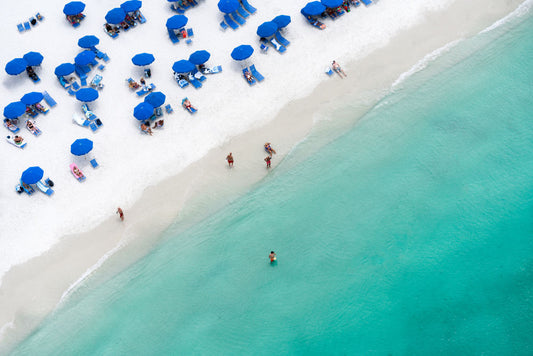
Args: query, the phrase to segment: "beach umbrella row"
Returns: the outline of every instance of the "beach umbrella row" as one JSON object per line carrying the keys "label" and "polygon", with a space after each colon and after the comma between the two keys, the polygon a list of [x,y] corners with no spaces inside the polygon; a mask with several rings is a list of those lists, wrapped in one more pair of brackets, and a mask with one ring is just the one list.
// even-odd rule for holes
{"label": "beach umbrella row", "polygon": [[81,37],[78,41],[78,43],[79,47],[83,48],[87,48],[90,49],[94,47],[99,44],[100,41],[96,36],[92,35],[88,35]]}
{"label": "beach umbrella row", "polygon": [[19,117],[25,113],[26,109],[26,104],[22,103],[21,101],[17,101],[9,104],[4,108],[3,115],[7,118],[11,119],[15,119]]}
{"label": "beach umbrella row", "polygon": [[233,59],[238,61],[243,60],[248,58],[253,54],[254,50],[252,46],[248,45],[241,45],[239,46],[234,48],[232,52],[231,51],[231,56]]}
{"label": "beach umbrella row", "polygon": [[124,21],[126,15],[125,11],[121,8],[115,8],[111,10],[105,15],[105,19],[107,23],[112,24],[119,24]]}
{"label": "beach umbrella row", "polygon": [[66,4],[63,9],[63,13],[68,16],[71,16],[80,14],[85,9],[85,5],[83,2],[77,1],[73,1]]}
{"label": "beach umbrella row", "polygon": [[181,29],[181,28],[185,27],[188,22],[188,18],[186,16],[182,15],[174,15],[167,20],[166,25],[167,28],[173,30]]}
{"label": "beach umbrella row", "polygon": [[43,100],[43,94],[40,92],[32,92],[25,94],[20,101],[26,105],[33,105]]}
{"label": "beach umbrella row", "polygon": [[75,68],[75,65],[71,63],[63,63],[56,67],[54,73],[57,76],[65,76],[70,74],[74,72]]}
{"label": "beach umbrella row", "polygon": [[141,66],[145,66],[151,64],[155,59],[153,55],[149,53],[141,53],[132,57],[132,62],[134,65]]}

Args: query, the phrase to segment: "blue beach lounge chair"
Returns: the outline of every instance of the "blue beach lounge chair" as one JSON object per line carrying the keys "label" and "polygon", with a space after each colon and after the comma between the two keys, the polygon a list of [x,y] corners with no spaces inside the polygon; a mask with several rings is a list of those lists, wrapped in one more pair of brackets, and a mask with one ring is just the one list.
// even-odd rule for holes
{"label": "blue beach lounge chair", "polygon": [[51,196],[54,192],[53,190],[44,183],[42,181],[38,181],[36,184],[37,188],[42,192],[49,196]]}
{"label": "blue beach lounge chair", "polygon": [[236,12],[245,19],[251,15],[247,12],[245,10],[242,6],[242,5],[238,8],[237,8]]}
{"label": "blue beach lounge chair", "polygon": [[25,22],[24,21],[24,26],[25,30],[30,30],[31,28],[29,21]]}
{"label": "blue beach lounge chair", "polygon": [[202,87],[202,83],[197,79],[195,77],[193,74],[189,73],[188,77],[187,78],[190,83],[197,89]]}
{"label": "blue beach lounge chair", "polygon": [[168,31],[169,37],[173,44],[174,43],[179,43],[179,39],[177,35],[176,34],[173,29],[168,29]]}
{"label": "blue beach lounge chair", "polygon": [[104,86],[101,82],[103,78],[101,75],[97,74],[96,74],[91,81],[90,84],[91,87],[99,89],[102,89]]}
{"label": "blue beach lounge chair", "polygon": [[228,26],[225,22],[226,21],[222,21],[220,24],[220,27],[224,30],[225,30],[229,27]]}
{"label": "blue beach lounge chair", "polygon": [[256,81],[252,74],[249,70],[248,68],[244,68],[243,71],[243,76],[250,86],[256,83]]}
{"label": "blue beach lounge chair", "polygon": [[145,86],[139,91],[138,91],[135,93],[139,96],[142,96],[147,94],[155,89],[157,87],[152,83],[148,84],[150,85]]}
{"label": "blue beach lounge chair", "polygon": [[101,120],[98,118],[95,119],[89,123],[89,128],[94,132],[98,130],[103,124]]}
{"label": "blue beach lounge chair", "polygon": [[32,186],[24,183],[20,179],[20,185],[22,188],[28,195],[32,195],[35,191]]}
{"label": "blue beach lounge chair", "polygon": [[231,13],[231,15],[235,21],[239,23],[240,25],[244,25],[246,22],[246,20],[238,14],[237,10],[235,10],[235,11]]}
{"label": "blue beach lounge chair", "polygon": [[21,24],[23,23],[18,23],[20,24],[17,24],[18,31],[21,32],[25,31],[25,29],[23,25]]}
{"label": "blue beach lounge chair", "polygon": [[95,168],[99,167],[99,165],[97,161],[95,160],[97,159],[94,159],[90,160],[90,163],[93,168]]}
{"label": "blue beach lounge chair", "polygon": [[256,8],[251,5],[247,0],[240,0],[240,1],[245,9],[250,13],[253,14],[256,12]]}
{"label": "blue beach lounge chair", "polygon": [[169,114],[173,112],[173,109],[170,104],[167,104],[165,107],[165,109],[168,115]]}
{"label": "blue beach lounge chair", "polygon": [[225,23],[230,27],[235,30],[240,26],[228,15],[230,14],[225,14],[224,17]]}
{"label": "blue beach lounge chair", "polygon": [[89,126],[90,120],[87,119],[83,117],[76,113],[73,113],[72,119],[74,123],[75,123],[81,126],[85,127]]}
{"label": "blue beach lounge chair", "polygon": [[269,43],[280,53],[284,53],[286,51],[286,47],[277,42],[277,40],[273,37],[269,39]]}
{"label": "blue beach lounge chair", "polygon": [[274,35],[274,36],[277,41],[277,42],[286,47],[289,45],[290,45],[290,41],[283,37],[279,31],[277,31]]}
{"label": "blue beach lounge chair", "polygon": [[252,74],[257,80],[257,81],[262,82],[260,81],[264,80],[264,76],[257,71],[254,64],[252,64],[249,69]]}

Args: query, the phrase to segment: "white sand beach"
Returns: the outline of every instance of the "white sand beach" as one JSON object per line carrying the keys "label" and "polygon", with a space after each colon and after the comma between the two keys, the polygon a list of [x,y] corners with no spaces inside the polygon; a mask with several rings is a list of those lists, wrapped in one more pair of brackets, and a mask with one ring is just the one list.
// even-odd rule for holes
{"label": "white sand beach", "polygon": [[[185,13],[194,32],[191,43],[171,44],[165,26],[166,19],[174,15],[166,1],[144,2],[141,10],[148,21],[112,39],[102,29],[105,14],[123,1],[88,0],[84,12],[86,17],[78,28],[72,28],[61,11],[66,1],[51,0],[44,3],[22,0],[14,4],[0,4],[6,19],[0,26],[4,49],[0,55],[3,64],[30,51],[39,51],[45,58],[37,73],[42,80],[35,84],[24,74],[11,76],[3,72],[0,86],[2,108],[31,91],[47,91],[59,103],[47,114],[38,116],[35,123],[44,132],[37,138],[19,124],[28,146],[22,150],[3,141],[0,179],[1,223],[0,246],[0,350],[23,337],[66,296],[96,270],[105,271],[97,278],[105,278],[149,251],[160,232],[177,220],[185,226],[222,207],[270,173],[265,169],[263,143],[270,140],[278,153],[273,158],[273,169],[309,133],[320,118],[328,120],[331,112],[340,103],[350,102],[364,113],[400,79],[424,66],[439,50],[460,39],[474,35],[515,10],[523,1],[414,0],[405,2],[381,0],[367,7],[361,5],[336,20],[324,19],[327,28],[321,31],[309,25],[299,12],[307,1],[289,2],[278,0],[251,3],[258,9],[239,30],[220,30],[222,15],[214,2],[200,0],[198,5]],[[83,35],[96,35],[101,41],[97,47],[111,58],[102,71],[94,70],[88,75],[102,74],[104,86],[97,101],[88,104],[103,121],[103,126],[96,133],[72,123],[72,113],[81,113],[80,102],[63,89],[54,74],[54,68],[63,62],[72,62],[81,49],[76,43]],[[132,64],[131,57],[140,52],[153,53],[152,76],[146,82],[154,83],[175,111],[164,115],[165,125],[151,136],[141,133],[132,109],[143,100],[128,88],[125,78],[141,78],[143,69]],[[208,75],[201,89],[179,88],[172,74],[172,63],[186,58],[197,49],[212,53],[207,65],[222,65],[222,73]],[[291,15],[292,21],[282,33],[291,43],[283,55],[270,48],[266,54],[259,50],[258,25],[280,14]],[[23,171],[30,166],[40,166],[54,182],[54,194],[50,197],[37,192],[31,196],[16,193],[14,189]],[[250,87],[243,78],[240,65],[230,57],[232,49],[241,44],[251,44],[255,50],[250,60],[267,79]],[[87,159],[70,154],[70,143],[79,138],[90,138],[94,143],[92,154],[101,166],[94,170]],[[45,17],[29,31],[19,33],[15,25],[38,12]],[[323,69],[336,59],[348,74],[346,79],[325,74]],[[82,184],[73,178],[68,165],[75,162],[88,177]],[[199,111],[192,116],[181,107],[181,100],[187,96]],[[235,156],[235,167],[229,170],[224,159],[229,151]],[[126,212],[122,223],[115,214],[118,205]]]}

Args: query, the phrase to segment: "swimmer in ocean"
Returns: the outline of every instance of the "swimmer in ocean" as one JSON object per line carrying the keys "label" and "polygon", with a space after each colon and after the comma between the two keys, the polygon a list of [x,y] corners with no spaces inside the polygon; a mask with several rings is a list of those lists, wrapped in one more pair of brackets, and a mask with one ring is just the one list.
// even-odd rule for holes
{"label": "swimmer in ocean", "polygon": [[271,251],[270,255],[269,256],[270,261],[272,264],[275,260],[276,262],[276,255],[274,251]]}

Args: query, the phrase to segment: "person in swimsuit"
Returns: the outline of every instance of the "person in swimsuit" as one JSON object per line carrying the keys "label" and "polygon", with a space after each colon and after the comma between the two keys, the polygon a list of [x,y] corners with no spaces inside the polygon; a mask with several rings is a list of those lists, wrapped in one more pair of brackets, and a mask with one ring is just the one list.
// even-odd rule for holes
{"label": "person in swimsuit", "polygon": [[124,214],[121,208],[119,207],[118,207],[116,212],[119,216],[119,217],[121,220],[122,222],[124,219]]}
{"label": "person in swimsuit", "polygon": [[266,142],[264,146],[266,150],[269,154],[271,156],[277,152],[271,147],[271,146],[270,142]]}
{"label": "person in swimsuit", "polygon": [[343,78],[343,76],[341,75],[347,76],[345,72],[343,70],[338,63],[337,64],[335,60],[332,63],[332,69],[336,72]]}
{"label": "person in swimsuit", "polygon": [[271,253],[269,255],[270,262],[273,263],[275,260],[276,262],[277,257],[276,259],[276,255],[274,251],[271,251]]}
{"label": "person in swimsuit", "polygon": [[270,155],[268,156],[264,159],[266,163],[266,167],[269,168],[271,168],[271,157]]}
{"label": "person in swimsuit", "polygon": [[229,167],[233,167],[234,160],[231,152],[227,155],[226,159],[228,162]]}

